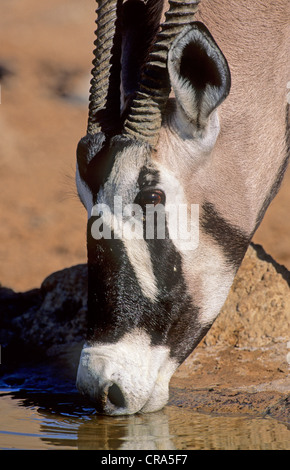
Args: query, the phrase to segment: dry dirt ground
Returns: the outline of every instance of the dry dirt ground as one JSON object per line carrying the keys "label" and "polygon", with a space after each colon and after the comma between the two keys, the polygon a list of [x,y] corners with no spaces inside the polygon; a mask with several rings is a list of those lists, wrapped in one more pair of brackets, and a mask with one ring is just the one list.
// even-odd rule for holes
{"label": "dry dirt ground", "polygon": [[[0,127],[1,138],[0,143],[0,281],[3,286],[12,288],[16,292],[38,287],[46,276],[55,271],[86,261],[86,214],[77,198],[74,182],[75,151],[78,140],[85,134],[87,117],[87,101],[91,67],[95,0],[52,0],[45,2],[34,0],[2,0],[0,22],[0,80],[1,86]],[[272,204],[254,239],[258,243],[280,263],[290,268],[290,248],[289,243],[290,221],[289,213],[290,201],[290,171],[288,170],[280,193]],[[221,382],[226,386],[231,386],[230,376],[232,364],[237,364],[246,376],[248,367],[254,367],[254,357],[246,358],[247,353],[233,344],[229,350],[221,352],[218,360],[215,352],[199,363],[209,370],[202,383],[208,397],[209,389],[216,398],[216,403],[223,403],[220,387]],[[259,359],[254,386],[264,380],[260,372],[261,368],[267,380],[271,380],[271,374]],[[218,384],[213,374],[221,365],[227,365],[227,375],[219,373]],[[177,377],[182,389],[183,371]],[[172,400],[179,401],[178,387]],[[197,379],[201,366],[195,366],[195,372]],[[275,368],[275,380],[279,374]],[[226,403],[231,403],[227,394]]]}

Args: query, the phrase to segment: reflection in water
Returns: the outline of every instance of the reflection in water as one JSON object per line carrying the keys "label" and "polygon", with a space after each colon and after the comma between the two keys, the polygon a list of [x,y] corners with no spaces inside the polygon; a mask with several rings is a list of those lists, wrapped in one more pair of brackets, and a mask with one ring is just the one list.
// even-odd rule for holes
{"label": "reflection in water", "polygon": [[[173,450],[176,448],[170,438],[168,416],[162,411],[154,414],[136,415],[114,419],[107,417],[97,417],[89,423],[84,423],[79,427],[78,434],[78,441],[79,449],[85,449],[122,450]],[[90,435],[90,441],[87,440]]]}
{"label": "reflection in water", "polygon": [[270,418],[265,419],[259,418],[214,416],[193,412],[189,409],[177,407],[172,405],[157,413],[142,415],[142,414],[124,417],[109,417],[97,415],[94,409],[76,393],[61,393],[49,394],[18,391],[0,394],[0,448],[45,449],[75,449],[132,450],[140,449],[149,450],[230,449],[290,449],[290,431],[285,425]]}

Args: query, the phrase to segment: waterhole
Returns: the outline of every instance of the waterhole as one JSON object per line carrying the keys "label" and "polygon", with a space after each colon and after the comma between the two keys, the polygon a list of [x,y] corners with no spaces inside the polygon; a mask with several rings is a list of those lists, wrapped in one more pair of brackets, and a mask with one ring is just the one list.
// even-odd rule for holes
{"label": "waterhole", "polygon": [[46,449],[123,450],[233,450],[267,450],[290,449],[290,431],[285,424],[269,417],[263,418],[240,416],[219,416],[194,412],[189,409],[178,406],[169,405],[159,412],[150,414],[143,414],[121,417],[109,417],[97,415],[96,411],[75,392],[65,393],[51,393],[6,389],[1,389],[0,394],[0,449],[17,449],[42,450]]}

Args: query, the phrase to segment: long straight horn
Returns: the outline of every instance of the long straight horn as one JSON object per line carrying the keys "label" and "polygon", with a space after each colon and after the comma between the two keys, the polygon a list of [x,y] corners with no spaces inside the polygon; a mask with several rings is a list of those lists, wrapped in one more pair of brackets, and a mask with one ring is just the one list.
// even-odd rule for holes
{"label": "long straight horn", "polygon": [[[90,93],[89,113],[87,131],[88,134],[96,134],[108,126],[108,114],[107,109],[110,107],[108,103],[109,99],[111,106],[113,101],[115,102],[113,113],[117,114],[117,116],[111,116],[111,121],[115,122],[119,118],[120,104],[119,90],[120,86],[119,80],[120,74],[119,66],[120,58],[120,52],[115,50],[121,47],[117,35],[117,25],[118,9],[122,2],[119,0],[97,0],[98,7],[97,12],[98,17],[96,23],[97,25],[94,55],[91,84]],[[112,84],[112,79],[115,76],[117,83]],[[111,95],[111,89],[115,91]],[[115,63],[113,59],[116,55]]]}
{"label": "long straight horn", "polygon": [[193,1],[175,0],[169,0],[170,7],[165,16],[165,21],[162,26],[144,69],[139,88],[133,101],[130,112],[124,124],[123,135],[149,144],[154,147],[156,145],[163,115],[170,91],[170,86],[167,68],[167,59],[169,48],[173,40],[182,30],[186,26],[195,21],[194,16],[197,11],[200,0]]}

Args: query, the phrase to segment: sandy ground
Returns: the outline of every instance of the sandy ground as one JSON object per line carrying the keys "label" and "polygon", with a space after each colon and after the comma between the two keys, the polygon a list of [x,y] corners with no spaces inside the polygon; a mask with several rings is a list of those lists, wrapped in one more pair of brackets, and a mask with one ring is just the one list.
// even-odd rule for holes
{"label": "sandy ground", "polygon": [[[87,118],[87,102],[92,55],[92,43],[94,39],[94,0],[53,0],[49,2],[2,0],[0,23],[0,75],[1,91],[0,124],[1,139],[0,144],[0,282],[5,286],[21,291],[39,286],[43,279],[52,272],[85,261],[86,214],[77,198],[74,181],[75,151],[78,140],[85,134]],[[290,228],[289,205],[290,201],[290,174],[288,170],[280,193],[271,206],[254,240],[259,243],[279,262],[290,268],[289,232]]]}

